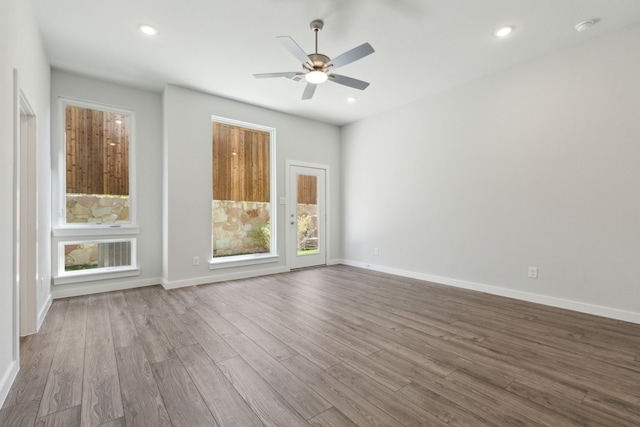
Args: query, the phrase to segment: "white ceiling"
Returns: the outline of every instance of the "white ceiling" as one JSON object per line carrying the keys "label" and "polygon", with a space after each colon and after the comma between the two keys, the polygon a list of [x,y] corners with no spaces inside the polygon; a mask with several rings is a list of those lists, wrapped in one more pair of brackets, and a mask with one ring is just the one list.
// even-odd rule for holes
{"label": "white ceiling", "polygon": [[[638,25],[640,21],[640,0],[233,0],[55,0],[33,0],[46,49],[53,67],[142,88],[161,91],[165,84],[175,84],[269,108],[338,125],[349,123],[410,102],[558,49]],[[311,101],[301,101],[304,83],[283,79],[255,79],[251,74],[300,70],[300,63],[276,41],[276,36],[291,35],[308,54],[314,50],[314,37],[308,23],[317,18],[325,20],[325,28],[319,35],[319,51],[331,58],[367,41],[377,50],[374,54],[340,69],[339,73],[372,83],[364,92],[331,83],[320,85]],[[573,29],[577,22],[596,17],[601,21],[588,32],[579,33]],[[493,30],[503,25],[514,25],[516,30],[510,37],[498,40],[492,36]],[[141,34],[136,27],[144,22],[159,28],[159,34],[152,38]],[[357,103],[345,102],[348,96],[357,96]]]}

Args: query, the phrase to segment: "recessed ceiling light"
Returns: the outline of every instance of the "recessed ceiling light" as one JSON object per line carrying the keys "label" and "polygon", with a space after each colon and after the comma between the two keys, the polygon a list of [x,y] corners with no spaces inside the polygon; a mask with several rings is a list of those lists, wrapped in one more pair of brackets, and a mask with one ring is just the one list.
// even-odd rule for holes
{"label": "recessed ceiling light", "polygon": [[158,30],[154,27],[150,25],[146,24],[143,24],[138,27],[141,32],[147,35],[152,36],[158,34]]}
{"label": "recessed ceiling light", "polygon": [[350,103],[355,103],[357,100],[357,98],[353,97],[349,97],[345,100]]}
{"label": "recessed ceiling light", "polygon": [[494,36],[500,38],[506,37],[514,31],[514,27],[512,26],[507,26],[495,30],[493,33]]}
{"label": "recessed ceiling light", "polygon": [[117,124],[122,124],[123,122],[122,120],[118,119],[116,119],[115,122]]}

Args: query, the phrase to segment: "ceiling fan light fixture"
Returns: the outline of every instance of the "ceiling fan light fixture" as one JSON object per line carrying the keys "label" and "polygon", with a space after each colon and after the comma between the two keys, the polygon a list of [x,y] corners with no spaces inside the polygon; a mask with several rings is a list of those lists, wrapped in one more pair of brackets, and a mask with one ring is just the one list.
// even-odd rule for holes
{"label": "ceiling fan light fixture", "polygon": [[320,84],[325,82],[328,80],[328,76],[325,72],[317,70],[314,70],[309,72],[305,74],[305,78],[309,83],[316,84]]}

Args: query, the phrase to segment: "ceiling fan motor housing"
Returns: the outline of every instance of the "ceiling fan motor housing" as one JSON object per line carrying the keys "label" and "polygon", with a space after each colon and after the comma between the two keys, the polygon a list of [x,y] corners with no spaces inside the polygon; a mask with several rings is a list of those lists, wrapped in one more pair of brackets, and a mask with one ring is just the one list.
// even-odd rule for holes
{"label": "ceiling fan motor housing", "polygon": [[328,68],[326,64],[328,64],[330,60],[331,59],[327,56],[322,54],[314,53],[316,54],[310,54],[308,55],[310,60],[313,65],[315,70],[326,71],[327,67]]}

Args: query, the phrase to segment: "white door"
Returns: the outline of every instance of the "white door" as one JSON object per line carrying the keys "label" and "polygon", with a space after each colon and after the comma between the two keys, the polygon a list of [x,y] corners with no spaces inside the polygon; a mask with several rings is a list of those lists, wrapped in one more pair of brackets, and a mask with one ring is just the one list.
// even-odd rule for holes
{"label": "white door", "polygon": [[288,264],[291,269],[301,268],[326,264],[326,232],[327,228],[326,211],[326,169],[321,167],[314,167],[295,165],[291,164],[289,168],[289,193],[287,207],[288,245]]}

